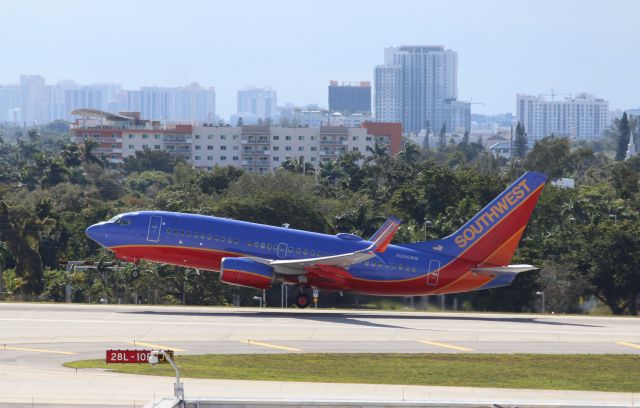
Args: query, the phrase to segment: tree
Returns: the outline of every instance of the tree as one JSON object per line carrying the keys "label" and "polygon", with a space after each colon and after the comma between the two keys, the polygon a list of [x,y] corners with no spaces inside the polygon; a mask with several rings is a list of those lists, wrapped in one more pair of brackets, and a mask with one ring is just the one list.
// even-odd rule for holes
{"label": "tree", "polygon": [[63,157],[64,162],[67,167],[76,167],[82,165],[83,153],[80,149],[76,143],[65,143],[62,148],[61,153],[62,159]]}
{"label": "tree", "polygon": [[631,133],[629,121],[626,112],[624,112],[622,118],[616,123],[617,137],[616,153],[615,160],[620,161],[625,159],[626,153],[630,139],[630,135]]}
{"label": "tree", "polygon": [[565,138],[546,137],[536,142],[533,148],[523,161],[524,169],[545,173],[550,179],[561,178],[571,165],[569,140]]}
{"label": "tree", "polygon": [[398,158],[403,161],[410,164],[414,164],[418,162],[420,158],[420,150],[417,144],[406,140],[403,151],[399,153]]}
{"label": "tree", "polygon": [[124,158],[124,170],[126,174],[129,174],[135,172],[141,173],[145,171],[161,171],[167,173],[173,173],[178,163],[182,162],[182,160],[177,158],[166,151],[145,149],[141,151],[136,151],[134,156]]}
{"label": "tree", "polygon": [[446,147],[446,124],[443,123],[443,124],[440,130],[439,135],[438,147],[440,151],[444,151]]}
{"label": "tree", "polygon": [[38,294],[44,289],[42,259],[39,251],[41,239],[41,235],[47,231],[55,225],[55,221],[49,218],[40,219],[26,207],[10,207],[0,200],[0,239],[5,243],[16,263],[15,271],[17,275],[27,281],[23,287],[27,294],[33,295]]}
{"label": "tree", "polygon": [[468,130],[464,132],[463,139],[462,143],[465,144],[469,144],[470,138],[470,133]]}
{"label": "tree", "polygon": [[372,214],[369,206],[365,204],[361,204],[357,209],[348,211],[337,215],[335,218],[335,226],[338,231],[352,233],[367,238],[371,236],[380,226],[385,221],[385,217],[381,215]]}
{"label": "tree", "polygon": [[87,138],[86,137],[83,143],[80,148],[81,154],[81,159],[82,163],[89,164],[95,164],[101,167],[104,167],[105,163],[101,158],[94,153],[95,149],[99,147],[99,143],[97,141]]}
{"label": "tree", "polygon": [[206,194],[221,194],[224,192],[244,174],[243,170],[237,167],[231,166],[215,166],[212,170],[206,172],[202,171],[198,173],[197,180],[198,185],[201,191]]}
{"label": "tree", "polygon": [[525,157],[527,150],[527,136],[525,132],[524,126],[518,121],[516,128],[516,134],[514,143],[515,155],[516,157],[521,159]]}
{"label": "tree", "polygon": [[609,220],[604,222],[584,226],[579,234],[578,249],[573,252],[573,258],[579,278],[584,280],[589,284],[588,291],[602,301],[611,309],[612,313],[618,315],[627,314],[638,315],[638,297],[640,291],[640,227],[637,222],[624,220],[614,222]]}
{"label": "tree", "polygon": [[422,147],[426,150],[428,150],[430,147],[430,142],[429,137],[431,132],[430,125],[430,121],[426,121],[425,124],[425,136],[423,140],[423,145]]}

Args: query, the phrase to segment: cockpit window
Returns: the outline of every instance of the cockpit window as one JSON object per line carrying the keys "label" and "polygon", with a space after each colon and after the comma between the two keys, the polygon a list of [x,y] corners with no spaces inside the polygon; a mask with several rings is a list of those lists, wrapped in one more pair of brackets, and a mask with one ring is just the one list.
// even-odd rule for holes
{"label": "cockpit window", "polygon": [[117,215],[113,217],[106,222],[114,223],[120,219],[122,217],[119,215]]}
{"label": "cockpit window", "polygon": [[116,224],[123,226],[127,226],[131,224],[131,220],[130,219],[122,218],[118,218],[113,221]]}

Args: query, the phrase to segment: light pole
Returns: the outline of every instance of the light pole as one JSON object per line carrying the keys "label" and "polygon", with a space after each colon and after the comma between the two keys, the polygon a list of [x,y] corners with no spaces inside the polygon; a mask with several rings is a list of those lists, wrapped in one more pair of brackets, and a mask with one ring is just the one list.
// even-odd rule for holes
{"label": "light pole", "polygon": [[541,310],[544,315],[545,311],[545,295],[543,291],[537,291],[536,294],[537,296],[541,296],[542,305]]}
{"label": "light pole", "polygon": [[174,396],[180,400],[180,401],[184,401],[184,387],[180,380],[180,372],[178,368],[173,361],[169,353],[168,353],[163,350],[153,350],[150,354],[149,359],[149,363],[154,367],[159,361],[158,356],[163,355],[166,361],[168,361],[175,371],[176,375],[176,382],[174,385]]}

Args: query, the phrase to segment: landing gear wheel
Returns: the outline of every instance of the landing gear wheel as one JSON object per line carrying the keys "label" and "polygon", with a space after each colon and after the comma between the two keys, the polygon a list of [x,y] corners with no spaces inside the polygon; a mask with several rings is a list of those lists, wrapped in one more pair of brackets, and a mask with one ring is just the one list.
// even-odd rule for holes
{"label": "landing gear wheel", "polygon": [[310,302],[310,298],[308,294],[304,293],[300,293],[296,298],[296,299],[295,303],[297,307],[302,309],[306,308],[309,304]]}

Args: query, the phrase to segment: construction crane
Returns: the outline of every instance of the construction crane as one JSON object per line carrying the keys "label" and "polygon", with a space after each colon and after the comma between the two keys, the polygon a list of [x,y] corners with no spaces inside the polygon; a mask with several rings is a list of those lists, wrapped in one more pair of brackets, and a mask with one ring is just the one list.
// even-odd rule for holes
{"label": "construction crane", "polygon": [[569,93],[557,93],[553,90],[555,89],[550,89],[550,93],[544,93],[540,95],[547,96],[551,96],[551,100],[552,102],[555,100],[555,96],[559,95],[563,95],[571,97],[573,95]]}

